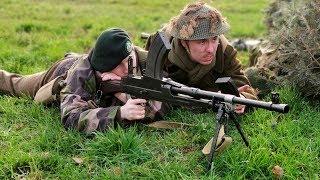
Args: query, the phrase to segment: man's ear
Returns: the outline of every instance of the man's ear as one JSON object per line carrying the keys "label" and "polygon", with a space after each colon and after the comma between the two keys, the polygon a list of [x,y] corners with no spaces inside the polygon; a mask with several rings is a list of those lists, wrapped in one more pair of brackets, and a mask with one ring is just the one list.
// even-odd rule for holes
{"label": "man's ear", "polygon": [[190,55],[189,45],[188,44],[188,40],[180,40],[180,41],[182,45],[186,50]]}
{"label": "man's ear", "polygon": [[188,45],[186,40],[180,40],[181,43],[184,48],[188,49]]}

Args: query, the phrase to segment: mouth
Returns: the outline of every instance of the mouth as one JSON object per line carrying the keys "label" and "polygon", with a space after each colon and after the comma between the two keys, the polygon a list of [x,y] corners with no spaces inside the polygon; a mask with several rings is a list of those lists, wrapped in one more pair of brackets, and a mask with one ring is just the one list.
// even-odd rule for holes
{"label": "mouth", "polygon": [[212,61],[213,57],[213,55],[209,54],[211,55],[204,56],[204,58],[203,58],[205,62]]}

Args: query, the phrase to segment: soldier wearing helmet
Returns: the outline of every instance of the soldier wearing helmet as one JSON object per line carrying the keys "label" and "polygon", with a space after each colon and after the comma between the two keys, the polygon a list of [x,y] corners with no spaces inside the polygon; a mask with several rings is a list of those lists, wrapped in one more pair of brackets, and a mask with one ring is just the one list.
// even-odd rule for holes
{"label": "soldier wearing helmet", "polygon": [[[215,84],[216,79],[220,77],[231,77],[237,86],[241,96],[247,98],[256,99],[256,94],[243,72],[241,65],[236,56],[237,52],[230,44],[224,35],[229,30],[229,26],[225,19],[218,10],[202,2],[197,2],[186,5],[180,14],[172,18],[162,29],[170,40],[172,44],[172,48],[169,53],[164,63],[164,69],[167,73],[169,78],[186,85],[210,91],[217,91],[219,90]],[[224,126],[220,130],[216,151],[221,151],[231,143],[232,139],[224,135]],[[235,105],[235,112],[239,114],[245,113],[245,105]],[[209,154],[211,142],[209,142],[203,150],[204,154]],[[146,45],[146,49],[148,49],[155,36],[150,36]]]}
{"label": "soldier wearing helmet", "polygon": [[[224,35],[229,30],[229,26],[225,19],[218,10],[202,2],[197,2],[186,5],[179,15],[172,18],[162,29],[168,37],[172,43],[172,48],[165,62],[164,69],[170,78],[178,82],[205,90],[214,91],[218,91],[217,87],[214,83],[217,78],[230,76],[235,83],[242,97],[253,99],[256,99],[256,94],[243,72],[241,65],[236,56],[237,52],[230,44]],[[239,104],[236,108],[236,112],[240,114],[244,113],[245,106]],[[146,47],[147,50],[153,38],[152,35],[148,40]]]}

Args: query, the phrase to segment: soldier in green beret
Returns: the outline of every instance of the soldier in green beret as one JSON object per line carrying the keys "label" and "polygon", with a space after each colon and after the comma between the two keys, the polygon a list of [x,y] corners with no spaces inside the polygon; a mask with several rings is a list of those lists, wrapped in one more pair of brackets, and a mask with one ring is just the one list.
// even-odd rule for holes
{"label": "soldier in green beret", "polygon": [[[228,31],[229,26],[225,19],[218,10],[203,2],[197,2],[186,5],[184,9],[182,9],[180,14],[170,20],[162,29],[170,40],[172,44],[172,48],[167,57],[164,63],[164,70],[168,73],[168,77],[176,81],[186,85],[210,91],[218,91],[218,89],[214,82],[220,77],[231,77],[237,86],[241,96],[245,98],[256,99],[256,95],[255,90],[251,87],[249,82],[243,72],[241,65],[236,56],[237,52],[230,44],[223,34]],[[225,142],[225,144],[231,142],[231,138],[224,136],[224,128],[221,128],[219,135],[220,139],[219,142]],[[245,111],[245,105],[235,105],[235,112],[242,115]],[[146,49],[148,49],[155,36],[150,36],[146,45]],[[206,146],[204,153],[209,153],[210,147]]]}
{"label": "soldier in green beret", "polygon": [[127,33],[121,29],[113,28],[102,32],[98,38],[94,47],[89,54],[66,54],[64,58],[56,63],[47,71],[31,75],[25,76],[0,70],[0,93],[9,94],[15,96],[29,95],[37,101],[46,103],[59,102],[61,113],[61,119],[65,129],[74,128],[86,133],[90,133],[94,131],[104,131],[113,126],[117,122],[121,124],[129,124],[135,121],[142,121],[149,117],[153,117],[156,113],[160,114],[162,103],[153,101],[145,107],[146,99],[134,99],[128,98],[124,93],[116,93],[104,96],[99,92],[100,83],[104,81],[115,80],[119,80],[128,74],[128,60],[130,55],[133,60],[134,73],[141,74],[141,64],[146,61],[147,52],[140,48],[133,45]]}

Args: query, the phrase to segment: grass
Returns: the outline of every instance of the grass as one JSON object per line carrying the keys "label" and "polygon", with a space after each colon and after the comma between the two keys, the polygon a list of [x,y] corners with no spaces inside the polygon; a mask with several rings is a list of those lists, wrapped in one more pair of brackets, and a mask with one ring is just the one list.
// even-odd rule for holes
{"label": "grass", "polygon": [[[320,112],[319,107],[300,96],[298,91],[287,86],[279,90],[284,102],[288,103],[292,108],[289,114],[283,115],[262,110],[257,110],[242,117],[240,121],[251,145],[251,150],[245,147],[234,127],[230,123],[229,134],[235,140],[230,148],[215,160],[213,171],[205,173],[206,161],[200,150],[213,134],[215,113],[194,114],[184,109],[173,111],[165,119],[193,124],[193,127],[170,130],[158,130],[139,125],[134,126],[127,129],[117,128],[105,133],[97,133],[94,137],[70,130],[65,130],[60,123],[59,109],[36,104],[28,97],[20,98],[0,96],[0,179],[24,178],[31,179],[130,179],[134,178],[163,179],[272,179],[272,167],[279,164],[284,170],[284,179],[319,179],[320,125]],[[97,0],[89,1],[34,1],[4,0],[0,7],[0,69],[26,74],[43,71],[69,51],[84,52],[89,50],[99,33],[108,27],[122,27],[129,31],[136,44],[142,46],[144,42],[140,38],[140,32],[153,32],[180,10],[187,1],[145,1],[114,1]],[[211,3],[220,9],[230,22],[232,28],[227,37],[260,37],[266,32],[262,23],[262,9],[267,6],[267,1],[239,0],[216,0]],[[72,158],[80,158],[83,162],[78,163]],[[241,52],[240,57],[246,58],[246,53]]]}
{"label": "grass", "polygon": [[[86,52],[91,48],[100,32],[109,27],[120,27],[128,30],[137,45],[143,46],[144,42],[140,38],[140,33],[143,32],[153,33],[158,29],[172,17],[177,14],[187,1],[178,0],[173,2],[169,1],[133,1],[135,0],[121,1],[108,0],[100,1],[55,1],[51,0],[41,1],[27,1],[18,0],[14,1],[3,1],[0,10],[0,21],[1,25],[0,30],[0,68],[15,72],[26,74],[38,72],[48,67],[54,62],[63,57],[63,54],[69,51],[80,52]],[[266,6],[266,0],[257,2],[252,0],[246,0],[246,3],[234,2],[230,0],[226,1],[215,1],[217,8],[221,9],[231,24],[232,28],[228,37],[256,37],[261,36],[264,32],[261,9]]]}

